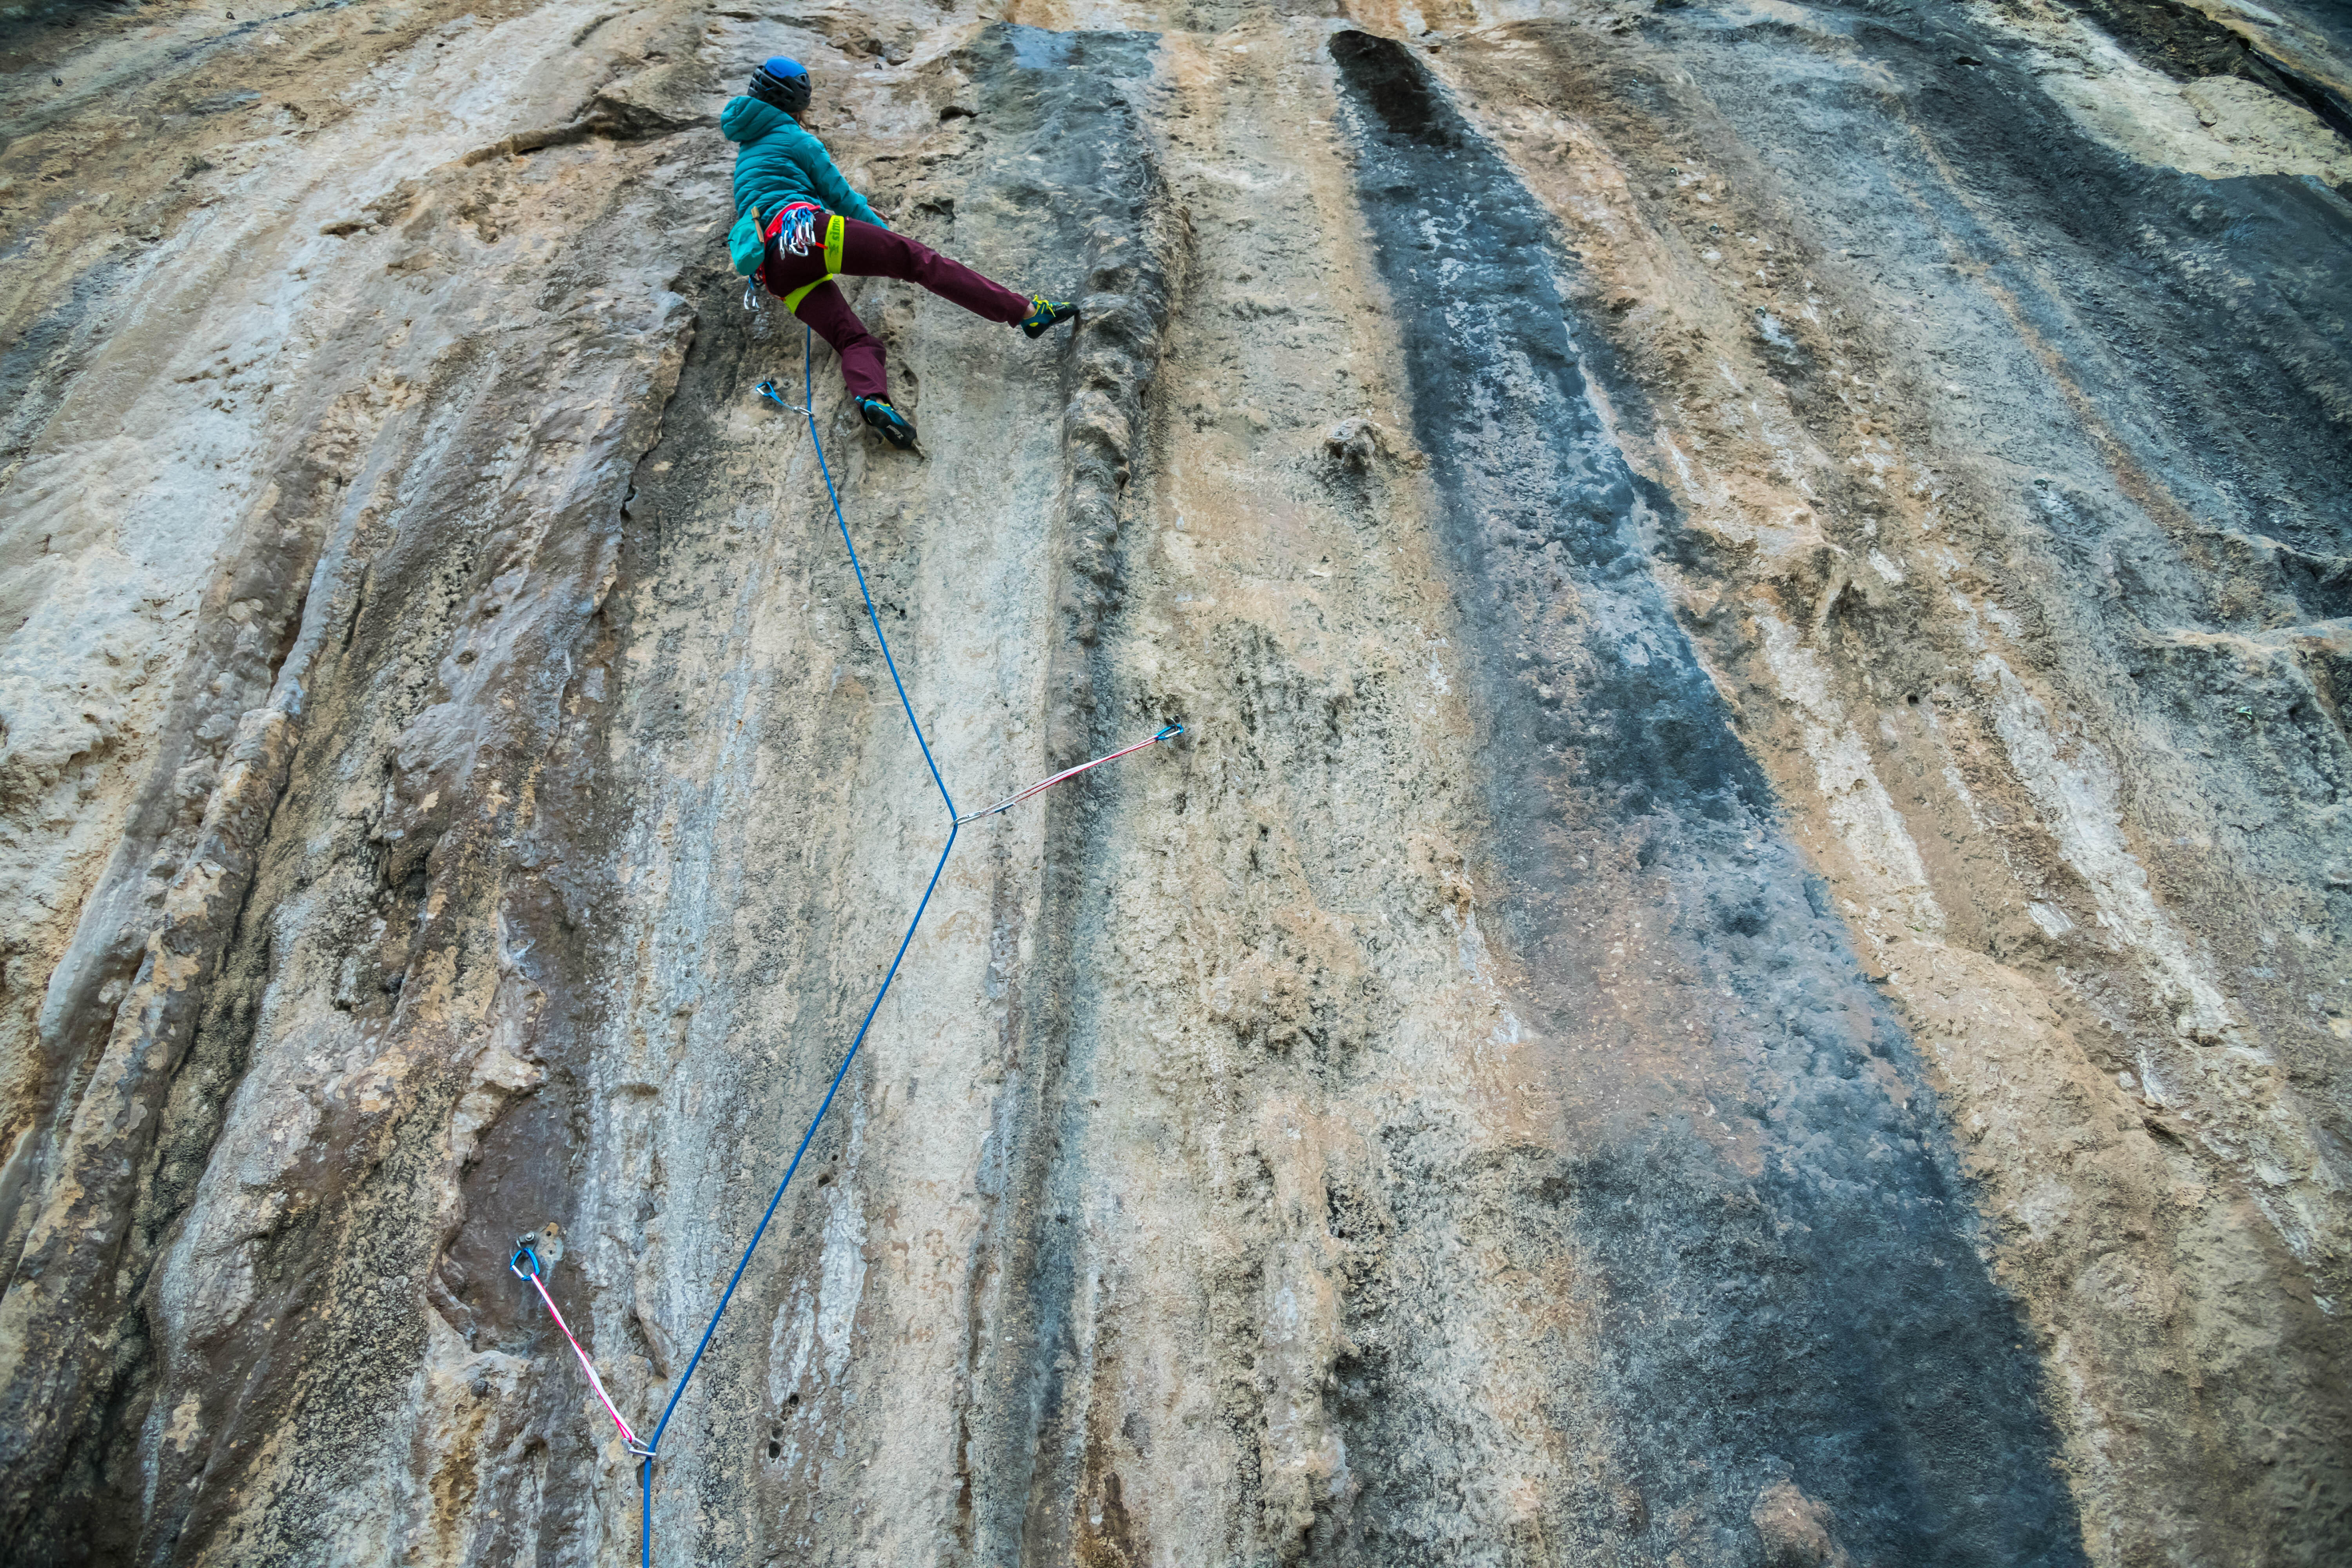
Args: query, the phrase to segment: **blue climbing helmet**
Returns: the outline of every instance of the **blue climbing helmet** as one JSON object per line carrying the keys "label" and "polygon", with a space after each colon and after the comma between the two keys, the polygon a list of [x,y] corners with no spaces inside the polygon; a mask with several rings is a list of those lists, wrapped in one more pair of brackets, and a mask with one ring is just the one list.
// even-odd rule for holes
{"label": "blue climbing helmet", "polygon": [[813,84],[807,69],[798,62],[785,57],[772,57],[753,71],[749,89],[750,95],[779,109],[797,119],[809,104]]}

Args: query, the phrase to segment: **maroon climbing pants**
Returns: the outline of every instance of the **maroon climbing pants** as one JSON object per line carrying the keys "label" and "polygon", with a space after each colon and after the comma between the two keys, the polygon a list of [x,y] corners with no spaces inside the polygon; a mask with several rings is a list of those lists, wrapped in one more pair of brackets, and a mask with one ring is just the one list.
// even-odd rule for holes
{"label": "maroon climbing pants", "polygon": [[[1016,324],[1032,311],[1030,300],[897,232],[845,218],[840,275],[890,278],[919,284],[935,294],[990,321]],[[853,396],[887,397],[885,353],[881,342],[865,327],[836,283],[827,282],[809,291],[793,312],[835,349],[840,358],[845,383]],[[825,274],[823,243],[826,223],[819,215],[816,243],[806,256],[793,256],[770,237],[761,274],[768,290],[782,298]]]}

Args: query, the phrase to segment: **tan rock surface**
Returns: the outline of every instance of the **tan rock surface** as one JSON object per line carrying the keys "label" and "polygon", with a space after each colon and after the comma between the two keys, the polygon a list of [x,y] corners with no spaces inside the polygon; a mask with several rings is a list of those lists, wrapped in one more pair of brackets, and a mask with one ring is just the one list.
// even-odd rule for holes
{"label": "tan rock surface", "polygon": [[961,809],[1181,718],[1187,735],[961,831],[887,1000],[663,1437],[652,1489],[656,1562],[2322,1564],[2352,1552],[2345,685],[2352,664],[2352,163],[2342,111],[2352,41],[2326,7],[2072,5],[789,4],[768,9],[357,3],[23,10],[0,22],[0,1535],[24,1563],[635,1563],[640,1476],[509,1251],[538,1232],[554,1294],[628,1420],[651,1432],[904,932],[949,829],[859,600],[804,425],[751,392],[766,377],[799,401],[801,331],[727,272],[724,100],[769,52],[811,64],[819,132],[895,223],[1009,282],[1080,300],[1081,323],[1035,343],[896,282],[856,283],[926,455],[873,442],[815,348],[815,417],[906,690]]}

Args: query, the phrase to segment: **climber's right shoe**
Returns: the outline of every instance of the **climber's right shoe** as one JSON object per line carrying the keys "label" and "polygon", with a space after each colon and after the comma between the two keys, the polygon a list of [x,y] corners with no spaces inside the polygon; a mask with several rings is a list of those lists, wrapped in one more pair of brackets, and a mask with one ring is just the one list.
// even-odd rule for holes
{"label": "climber's right shoe", "polygon": [[894,447],[901,450],[913,450],[917,441],[916,428],[911,422],[884,397],[860,397],[857,402],[865,421]]}
{"label": "climber's right shoe", "polygon": [[1073,319],[1079,313],[1074,302],[1048,300],[1042,296],[1033,294],[1030,299],[1034,308],[1032,313],[1018,324],[1027,336],[1034,340],[1062,321]]}

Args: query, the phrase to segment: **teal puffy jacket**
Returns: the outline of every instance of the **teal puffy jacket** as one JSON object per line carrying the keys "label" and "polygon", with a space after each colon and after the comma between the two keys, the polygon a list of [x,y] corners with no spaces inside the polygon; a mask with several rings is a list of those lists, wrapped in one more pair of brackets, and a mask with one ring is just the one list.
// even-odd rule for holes
{"label": "teal puffy jacket", "polygon": [[740,144],[731,184],[734,205],[739,217],[756,203],[763,215],[771,215],[793,200],[810,200],[832,213],[877,226],[887,226],[837,170],[822,142],[781,110],[756,99],[741,95],[728,101],[719,121],[723,134]]}

